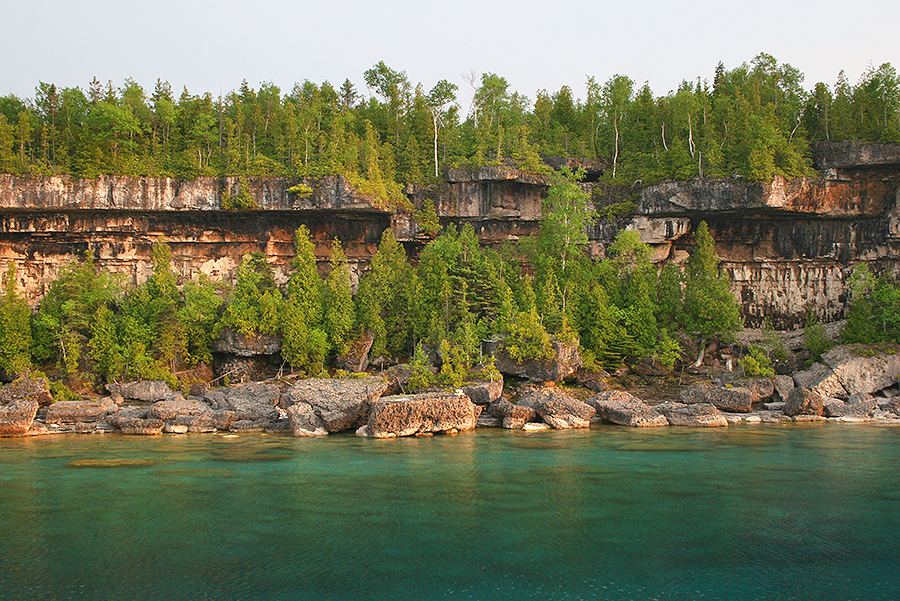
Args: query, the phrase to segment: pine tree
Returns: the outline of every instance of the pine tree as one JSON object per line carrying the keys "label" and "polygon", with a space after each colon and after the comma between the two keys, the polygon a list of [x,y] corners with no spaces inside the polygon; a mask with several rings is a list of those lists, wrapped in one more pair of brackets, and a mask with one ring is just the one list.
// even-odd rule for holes
{"label": "pine tree", "polygon": [[295,255],[291,262],[293,272],[288,282],[282,330],[283,341],[282,356],[294,367],[313,372],[320,371],[328,352],[328,339],[322,326],[322,301],[323,283],[317,272],[314,246],[309,237],[309,230],[304,224],[296,230],[294,242]]}
{"label": "pine tree", "polygon": [[324,289],[324,329],[332,349],[339,354],[345,351],[347,342],[354,323],[354,305],[352,296],[349,266],[341,244],[338,239],[334,239],[331,248],[331,270],[325,280]]}
{"label": "pine tree", "polygon": [[17,272],[15,264],[9,260],[3,283],[3,292],[0,298],[0,369],[11,375],[17,375],[29,369],[31,365],[30,351],[32,343],[30,324],[31,311],[24,299],[18,294],[16,280]]}
{"label": "pine tree", "polygon": [[701,221],[695,233],[693,250],[687,262],[684,292],[684,329],[698,339],[700,351],[694,366],[698,367],[702,364],[706,343],[714,337],[720,337],[727,341],[734,339],[741,326],[738,302],[730,290],[731,282],[730,278],[719,271],[714,242],[705,221]]}

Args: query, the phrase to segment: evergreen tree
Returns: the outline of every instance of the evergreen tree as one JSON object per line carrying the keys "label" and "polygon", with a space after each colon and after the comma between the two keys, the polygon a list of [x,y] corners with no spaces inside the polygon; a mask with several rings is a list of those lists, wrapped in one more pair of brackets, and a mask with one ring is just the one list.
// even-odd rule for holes
{"label": "evergreen tree", "polygon": [[318,274],[313,244],[309,238],[309,230],[304,224],[296,230],[294,242],[295,255],[291,263],[293,272],[288,282],[284,321],[282,328],[283,343],[282,356],[294,367],[315,373],[321,370],[328,352],[328,339],[322,324],[322,281]]}
{"label": "evergreen tree", "polygon": [[341,244],[338,239],[334,239],[331,248],[331,270],[325,279],[324,288],[324,329],[332,349],[339,354],[345,351],[354,322],[354,305],[352,296],[349,266]]}
{"label": "evergreen tree", "polygon": [[18,293],[16,280],[17,272],[15,264],[9,260],[3,283],[3,292],[0,298],[0,369],[11,375],[17,375],[29,369],[31,365],[31,350],[32,340],[30,326],[31,311],[24,299]]}

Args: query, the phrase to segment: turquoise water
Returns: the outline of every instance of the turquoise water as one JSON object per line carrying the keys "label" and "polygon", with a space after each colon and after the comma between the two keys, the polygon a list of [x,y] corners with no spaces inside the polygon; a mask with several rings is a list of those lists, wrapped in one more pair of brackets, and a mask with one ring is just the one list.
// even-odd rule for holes
{"label": "turquoise water", "polygon": [[0,440],[0,599],[232,600],[425,599],[729,599],[891,600],[900,598],[900,429],[863,425],[823,425],[738,428],[724,430],[593,428],[589,431],[525,433],[480,430],[451,437],[378,441],[341,436],[312,440],[271,435],[130,437],[104,436]]}

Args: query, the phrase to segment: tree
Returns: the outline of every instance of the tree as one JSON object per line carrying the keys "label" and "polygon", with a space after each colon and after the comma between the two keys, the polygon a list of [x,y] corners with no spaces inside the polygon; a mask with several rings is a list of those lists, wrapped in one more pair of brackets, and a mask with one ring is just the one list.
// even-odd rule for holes
{"label": "tree", "polygon": [[443,121],[446,116],[445,109],[448,104],[455,101],[455,92],[459,87],[445,80],[441,80],[432,88],[427,97],[428,108],[432,115],[434,135],[433,139],[434,149],[434,177],[439,178],[438,161],[438,136],[439,126],[443,124]]}
{"label": "tree", "polygon": [[31,359],[30,354],[32,342],[30,323],[31,311],[24,299],[19,294],[17,288],[17,270],[14,262],[9,260],[3,283],[3,291],[0,300],[0,369],[11,375],[18,375],[31,367]]}
{"label": "tree", "polygon": [[349,266],[340,241],[335,238],[331,246],[331,270],[325,280],[323,300],[324,312],[324,329],[331,347],[338,354],[344,352],[354,323],[354,307],[352,295]]}
{"label": "tree", "polygon": [[322,324],[322,281],[318,274],[314,252],[314,246],[309,237],[310,233],[306,225],[301,225],[296,231],[294,241],[295,255],[291,262],[293,272],[288,282],[284,322],[282,326],[283,345],[282,356],[294,367],[313,372],[320,371],[328,352],[328,340]]}
{"label": "tree", "polygon": [[602,91],[603,106],[606,117],[607,124],[613,128],[613,159],[612,178],[615,179],[618,165],[622,121],[626,115],[633,93],[633,81],[628,77],[617,74],[608,80],[604,85]]}
{"label": "tree", "polygon": [[694,367],[699,367],[703,362],[706,344],[712,337],[721,337],[727,341],[734,338],[741,326],[738,302],[730,290],[731,282],[730,278],[719,271],[719,260],[716,256],[714,242],[705,221],[701,221],[694,235],[694,247],[687,262],[684,292],[684,326],[686,331],[698,338],[700,351]]}

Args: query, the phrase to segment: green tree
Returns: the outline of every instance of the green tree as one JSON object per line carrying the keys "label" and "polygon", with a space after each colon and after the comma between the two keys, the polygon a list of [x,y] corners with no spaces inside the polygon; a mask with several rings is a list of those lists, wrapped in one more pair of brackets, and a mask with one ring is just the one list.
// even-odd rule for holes
{"label": "green tree", "polygon": [[328,352],[328,339],[322,324],[322,291],[323,283],[318,274],[313,244],[309,237],[310,233],[306,225],[301,225],[296,231],[294,241],[295,255],[291,262],[293,272],[288,282],[284,322],[282,328],[283,341],[282,356],[294,367],[314,373],[320,371]]}
{"label": "green tree", "polygon": [[24,299],[17,291],[17,270],[14,262],[9,260],[3,283],[3,292],[0,298],[0,369],[11,375],[17,375],[29,369],[31,365],[31,352],[32,340],[30,326],[31,311]]}
{"label": "green tree", "polygon": [[331,270],[325,279],[323,300],[324,314],[324,329],[332,349],[339,354],[345,351],[354,322],[354,306],[351,289],[350,272],[346,256],[339,240],[334,238],[331,247]]}
{"label": "green tree", "polygon": [[718,265],[719,261],[715,254],[715,245],[705,221],[701,221],[694,235],[694,247],[687,262],[684,292],[684,303],[683,324],[686,331],[698,339],[700,351],[694,366],[699,367],[703,362],[706,343],[714,337],[720,337],[727,341],[735,337],[741,326],[738,302],[730,290],[731,281],[728,276],[720,272]]}

